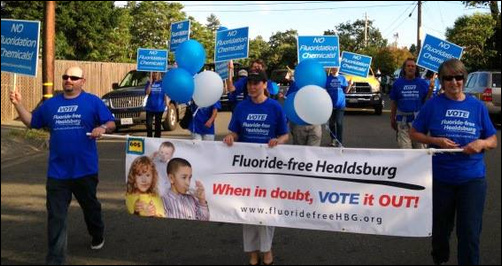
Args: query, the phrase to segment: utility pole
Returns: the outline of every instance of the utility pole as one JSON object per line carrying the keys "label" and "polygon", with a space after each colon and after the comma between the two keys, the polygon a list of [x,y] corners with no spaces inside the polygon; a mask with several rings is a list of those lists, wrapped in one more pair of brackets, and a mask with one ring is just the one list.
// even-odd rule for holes
{"label": "utility pole", "polygon": [[364,46],[367,47],[368,43],[368,17],[366,11],[365,13],[365,19],[364,36]]}
{"label": "utility pole", "polygon": [[54,82],[54,74],[55,42],[55,1],[46,1],[44,5],[44,12],[43,45],[42,59],[43,85],[43,96],[42,101],[45,101],[53,96]]}
{"label": "utility pole", "polygon": [[422,15],[422,1],[418,1],[417,7],[418,11],[417,28],[417,56],[420,52],[421,48],[421,39]]}
{"label": "utility pole", "polygon": [[396,49],[398,47],[398,43],[399,35],[397,32],[392,36],[394,37],[394,41],[393,45]]}

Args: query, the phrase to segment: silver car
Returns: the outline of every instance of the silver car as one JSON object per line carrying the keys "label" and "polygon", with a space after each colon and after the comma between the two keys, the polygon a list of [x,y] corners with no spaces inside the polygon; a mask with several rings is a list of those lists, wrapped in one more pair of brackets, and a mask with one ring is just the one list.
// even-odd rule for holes
{"label": "silver car", "polygon": [[477,71],[469,74],[467,80],[465,88],[465,93],[472,95],[484,102],[488,109],[491,115],[501,115],[501,71]]}

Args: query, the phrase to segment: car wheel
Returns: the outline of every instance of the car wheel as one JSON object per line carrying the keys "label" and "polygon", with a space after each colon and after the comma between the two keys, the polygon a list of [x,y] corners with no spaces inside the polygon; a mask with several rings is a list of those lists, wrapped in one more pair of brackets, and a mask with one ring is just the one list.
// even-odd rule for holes
{"label": "car wheel", "polygon": [[167,115],[165,120],[163,121],[162,125],[164,130],[171,131],[175,130],[178,122],[178,116],[177,118],[176,108],[174,104],[169,104],[169,107],[167,111]]}

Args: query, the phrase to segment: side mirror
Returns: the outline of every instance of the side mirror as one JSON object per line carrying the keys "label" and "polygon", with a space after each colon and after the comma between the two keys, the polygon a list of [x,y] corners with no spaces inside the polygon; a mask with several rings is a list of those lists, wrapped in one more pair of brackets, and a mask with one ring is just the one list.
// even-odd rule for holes
{"label": "side mirror", "polygon": [[113,83],[112,85],[112,89],[115,90],[119,88],[119,84],[117,83]]}

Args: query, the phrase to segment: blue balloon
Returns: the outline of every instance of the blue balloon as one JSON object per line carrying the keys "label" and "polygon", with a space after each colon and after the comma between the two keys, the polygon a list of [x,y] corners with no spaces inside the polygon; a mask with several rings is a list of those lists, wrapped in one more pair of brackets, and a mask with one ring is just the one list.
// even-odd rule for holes
{"label": "blue balloon", "polygon": [[316,85],[325,88],[326,85],[327,75],[323,67],[317,60],[313,59],[306,59],[301,62],[296,68],[294,74],[295,81],[299,88],[309,85]]}
{"label": "blue balloon", "polygon": [[197,41],[193,40],[189,40],[184,42],[178,46],[175,52],[175,59],[178,66],[188,71],[192,76],[198,73],[204,65],[206,58],[206,53],[203,46]]}
{"label": "blue balloon", "polygon": [[272,88],[270,88],[270,94],[273,95],[277,95],[279,92],[279,87],[277,83],[276,82],[272,82]]}
{"label": "blue balloon", "polygon": [[284,104],[284,110],[287,117],[290,121],[297,125],[309,125],[309,124],[302,120],[298,115],[295,110],[294,105],[294,100],[297,93],[298,92],[294,92],[287,97]]}
{"label": "blue balloon", "polygon": [[192,98],[194,93],[194,83],[193,76],[189,72],[185,70],[180,68],[176,68],[169,71],[165,74],[162,80],[162,88],[165,93],[173,100],[180,103],[185,103],[189,102]]}

